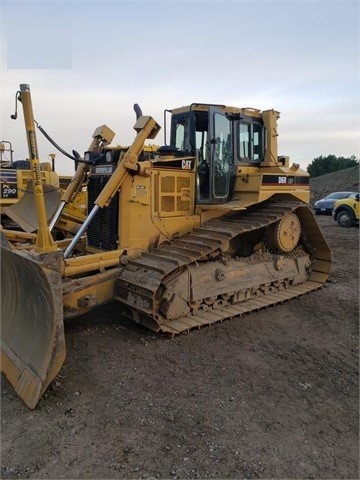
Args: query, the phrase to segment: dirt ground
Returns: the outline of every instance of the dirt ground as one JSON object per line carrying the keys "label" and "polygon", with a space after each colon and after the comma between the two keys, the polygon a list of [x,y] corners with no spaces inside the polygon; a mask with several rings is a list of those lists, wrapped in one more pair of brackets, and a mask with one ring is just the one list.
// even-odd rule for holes
{"label": "dirt ground", "polygon": [[103,479],[196,478],[359,479],[358,408],[359,229],[342,229],[329,217],[317,217],[333,252],[333,267],[329,283],[321,290],[278,306],[170,339],[153,333],[119,315],[118,304],[110,304],[66,325],[67,359],[61,373],[34,411],[27,410],[4,379],[2,383],[1,448],[2,478],[84,478]]}

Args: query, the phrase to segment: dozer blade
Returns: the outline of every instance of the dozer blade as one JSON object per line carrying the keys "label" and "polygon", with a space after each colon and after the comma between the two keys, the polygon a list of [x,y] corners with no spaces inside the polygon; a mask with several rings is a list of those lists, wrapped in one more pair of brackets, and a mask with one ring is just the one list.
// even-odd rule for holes
{"label": "dozer blade", "polygon": [[29,408],[34,409],[44,391],[60,370],[65,358],[65,344],[62,305],[62,287],[60,269],[60,262],[61,254],[57,252],[44,255],[38,257],[17,251],[16,252],[2,246],[1,251],[1,369],[19,396]]}
{"label": "dozer blade", "polygon": [[[18,202],[4,209],[4,213],[16,223],[26,232],[34,232],[38,227],[38,222],[34,198],[32,181],[30,179],[25,192]],[[45,203],[46,215],[48,221],[53,217],[60,203],[61,194],[59,189],[51,185],[44,183],[43,187]]]}

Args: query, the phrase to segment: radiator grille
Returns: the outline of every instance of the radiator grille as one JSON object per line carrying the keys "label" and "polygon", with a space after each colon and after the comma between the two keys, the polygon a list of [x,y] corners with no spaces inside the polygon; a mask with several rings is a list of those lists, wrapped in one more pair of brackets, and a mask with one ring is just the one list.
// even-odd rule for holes
{"label": "radiator grille", "polygon": [[[87,233],[88,245],[97,249],[104,250],[114,250],[118,248],[118,217],[119,193],[117,193],[111,201],[110,205],[99,210],[90,224]],[[99,194],[102,190],[110,177],[106,176],[91,176],[88,185],[88,211],[90,212],[95,203],[94,203]]]}

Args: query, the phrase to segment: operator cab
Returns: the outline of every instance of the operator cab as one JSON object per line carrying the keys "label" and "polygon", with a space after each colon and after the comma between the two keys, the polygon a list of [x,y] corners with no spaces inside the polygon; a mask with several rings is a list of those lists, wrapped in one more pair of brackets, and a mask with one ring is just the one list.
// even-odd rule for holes
{"label": "operator cab", "polygon": [[265,130],[260,110],[240,109],[221,105],[199,104],[192,105],[171,111],[170,145],[165,147],[167,151],[176,157],[196,156],[196,167],[197,203],[216,204],[227,202],[232,195],[235,181],[237,165],[258,166],[264,160],[265,146]]}

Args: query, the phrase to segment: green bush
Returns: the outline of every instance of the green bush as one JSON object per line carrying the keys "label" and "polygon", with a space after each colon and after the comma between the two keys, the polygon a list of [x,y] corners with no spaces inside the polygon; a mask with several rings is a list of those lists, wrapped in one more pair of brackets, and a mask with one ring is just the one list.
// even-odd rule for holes
{"label": "green bush", "polygon": [[342,157],[337,157],[332,154],[325,157],[320,156],[316,158],[308,165],[307,170],[311,177],[317,177],[329,173],[360,165],[359,164],[359,160],[353,154],[350,158]]}

